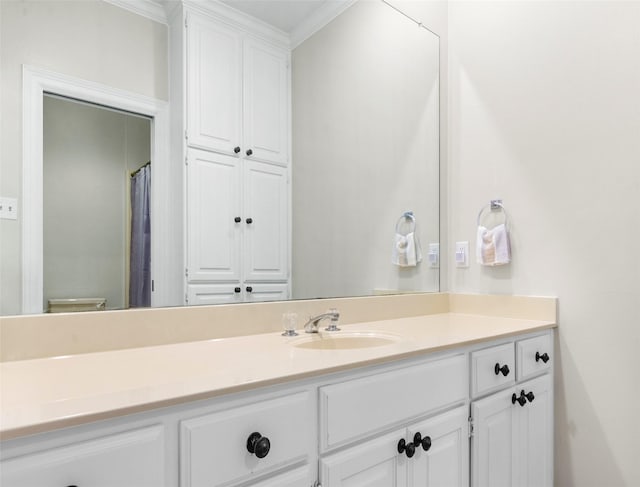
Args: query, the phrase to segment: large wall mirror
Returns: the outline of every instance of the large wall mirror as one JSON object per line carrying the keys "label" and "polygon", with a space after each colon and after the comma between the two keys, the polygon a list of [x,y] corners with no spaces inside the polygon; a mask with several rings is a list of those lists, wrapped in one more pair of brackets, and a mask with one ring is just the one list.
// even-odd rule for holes
{"label": "large wall mirror", "polygon": [[[438,247],[439,239],[439,37],[384,0],[363,0],[345,2],[338,15],[291,50],[292,123],[291,206],[291,300],[415,292],[439,291]],[[132,266],[132,179],[151,158],[150,119],[55,97],[45,97],[44,110],[43,178],[44,198],[44,259],[43,312],[52,298],[107,297],[106,310],[133,307],[130,297]],[[260,2],[229,0],[223,3],[290,32],[327,1],[293,2]],[[20,308],[9,303],[15,295],[3,292],[1,314],[20,314]],[[419,262],[404,262],[406,246],[420,245]],[[3,246],[3,266],[11,260],[12,245]]]}

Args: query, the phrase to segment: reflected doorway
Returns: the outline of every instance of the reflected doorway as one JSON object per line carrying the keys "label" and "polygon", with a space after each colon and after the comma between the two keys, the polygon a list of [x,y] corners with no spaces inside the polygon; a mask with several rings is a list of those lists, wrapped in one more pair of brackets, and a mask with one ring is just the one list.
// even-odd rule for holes
{"label": "reflected doorway", "polygon": [[151,142],[152,118],[57,95],[45,94],[43,102],[43,307],[45,311],[73,311],[146,307],[151,305]]}

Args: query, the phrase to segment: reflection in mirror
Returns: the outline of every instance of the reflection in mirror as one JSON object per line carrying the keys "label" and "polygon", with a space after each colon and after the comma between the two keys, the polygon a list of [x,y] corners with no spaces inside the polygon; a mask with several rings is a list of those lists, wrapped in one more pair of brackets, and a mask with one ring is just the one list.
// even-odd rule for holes
{"label": "reflection in mirror", "polygon": [[[416,264],[415,258],[400,262],[408,238],[410,255],[413,243],[421,242],[425,258],[430,244],[438,244],[439,206],[439,102],[438,37],[382,2],[361,1],[356,3],[292,52],[293,117],[293,298],[335,297],[418,291],[439,291],[438,268],[429,267],[426,259]],[[401,215],[411,211],[416,219],[413,225]]]}
{"label": "reflection in mirror", "polygon": [[[438,265],[430,265],[429,253],[439,242],[439,38],[381,0],[359,0],[291,49],[291,84],[290,155],[288,167],[265,161],[290,177],[286,204],[290,213],[287,259],[291,264],[287,277],[288,295],[295,299],[356,296],[390,293],[439,291]],[[129,204],[129,175],[149,160],[149,120],[137,117],[124,119],[125,142],[107,142],[105,128],[92,135],[83,133],[93,125],[75,117],[92,107],[49,97],[44,103],[45,119],[53,118],[54,105],[62,118],[45,126],[44,202],[43,311],[56,298],[91,298],[94,307],[104,299],[108,309],[132,307]],[[28,2],[21,10],[12,2],[0,2],[3,26],[15,24],[18,28],[3,31],[3,52],[15,53],[3,65],[3,86],[18,86],[22,64],[44,65],[61,74],[79,77],[172,103],[176,100],[168,96],[167,57],[170,49],[166,27],[104,2]],[[154,305],[185,303],[189,283],[184,274],[188,241],[184,235],[187,194],[183,158],[187,154],[173,148],[178,145],[173,139],[168,183],[153,194],[160,201],[170,201],[161,215],[175,232],[153,242],[171,242],[171,250],[162,254],[172,259],[170,269],[163,258],[154,261],[171,281],[155,281]],[[20,227],[3,223],[2,271],[9,279],[3,277],[0,307],[3,313],[20,314],[21,247]],[[292,34],[309,19],[290,20],[298,0],[283,0],[262,19]],[[86,49],[73,51],[57,33],[68,25],[69,12],[84,19],[73,24],[85,27]],[[17,92],[3,97],[3,118],[19,119],[25,108],[19,105]],[[257,18],[264,12],[264,2],[229,0],[225,3]],[[18,187],[20,170],[20,153],[12,141],[12,161],[1,163]],[[118,166],[100,168],[99,150],[119,152]],[[105,194],[101,204],[77,199],[82,193]],[[183,120],[176,120],[174,109],[171,122],[183,137]],[[118,112],[99,110],[102,117],[127,117]],[[134,147],[131,130],[147,138]],[[249,290],[253,283],[231,283],[236,289]],[[62,203],[54,201],[58,195],[76,199]],[[304,6],[330,4],[336,0],[317,1]],[[415,228],[404,215],[409,211],[415,218]],[[160,180],[156,152],[156,183]],[[161,192],[173,184],[170,196]],[[121,46],[130,42],[131,54]],[[255,93],[263,89],[258,78]],[[99,18],[101,29],[92,29]],[[422,260],[415,249],[420,243]],[[253,300],[259,295],[254,284]]]}
{"label": "reflection in mirror", "polygon": [[150,306],[150,234],[149,221],[150,149],[150,120],[144,117],[59,97],[45,96],[43,102],[43,193],[44,220],[43,245],[44,309],[50,312],[113,309]]}

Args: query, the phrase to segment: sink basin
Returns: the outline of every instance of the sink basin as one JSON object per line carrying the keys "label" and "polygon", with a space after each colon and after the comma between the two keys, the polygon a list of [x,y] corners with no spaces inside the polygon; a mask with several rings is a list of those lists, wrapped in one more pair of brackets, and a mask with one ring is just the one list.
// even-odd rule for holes
{"label": "sink basin", "polygon": [[390,345],[399,341],[400,337],[384,334],[368,332],[354,332],[344,333],[338,332],[334,334],[324,333],[311,335],[307,337],[296,340],[292,345],[298,348],[316,350],[344,350],[370,348]]}

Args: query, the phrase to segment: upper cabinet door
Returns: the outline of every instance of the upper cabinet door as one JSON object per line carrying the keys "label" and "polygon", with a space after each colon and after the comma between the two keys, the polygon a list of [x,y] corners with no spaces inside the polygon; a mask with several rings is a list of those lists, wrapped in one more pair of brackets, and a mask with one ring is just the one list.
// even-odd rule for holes
{"label": "upper cabinet door", "polygon": [[282,281],[288,279],[288,193],[287,172],[285,168],[265,163],[247,160],[244,169],[244,240],[245,244],[244,261],[244,281]]}
{"label": "upper cabinet door", "polygon": [[286,165],[288,161],[288,151],[289,147],[288,136],[289,105],[288,94],[288,54],[284,51],[267,45],[247,37],[244,42],[244,140],[243,155],[251,159]]}
{"label": "upper cabinet door", "polygon": [[189,14],[187,32],[187,117],[188,145],[194,147],[235,155],[241,150],[242,74],[242,38],[239,32],[197,15]]}
{"label": "upper cabinet door", "polygon": [[239,160],[231,157],[190,148],[188,155],[187,204],[188,282],[217,281],[227,281],[240,282],[241,213]]}

